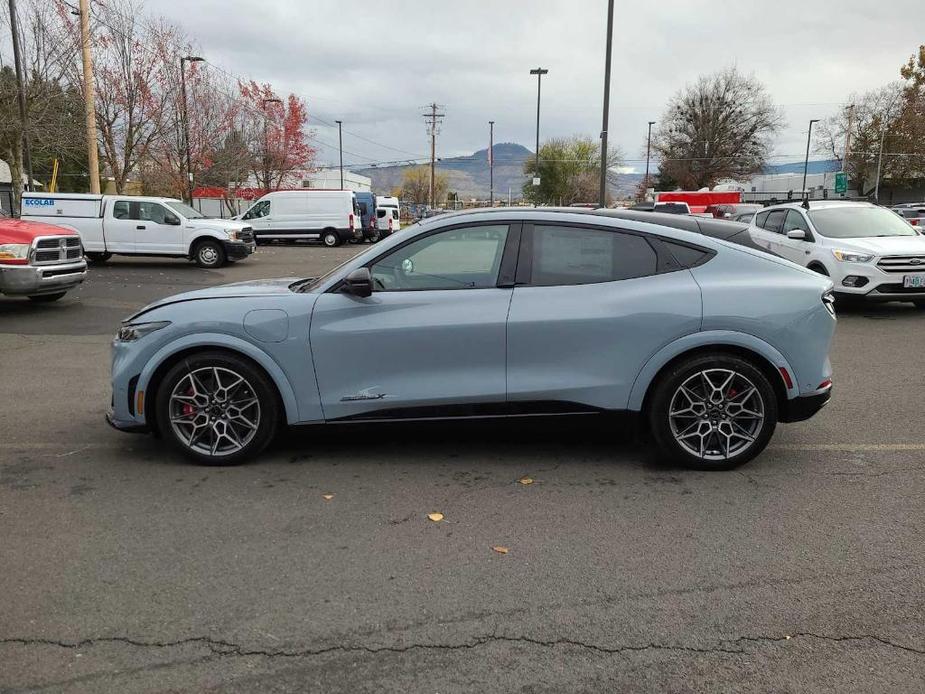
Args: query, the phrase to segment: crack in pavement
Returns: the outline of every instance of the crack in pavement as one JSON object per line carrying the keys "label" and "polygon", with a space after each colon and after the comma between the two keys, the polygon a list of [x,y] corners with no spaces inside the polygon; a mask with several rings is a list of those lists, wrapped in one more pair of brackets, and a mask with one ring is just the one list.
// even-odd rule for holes
{"label": "crack in pavement", "polygon": [[[126,637],[94,637],[72,642],[60,640],[37,638],[0,638],[1,645],[47,646],[74,649],[106,643],[118,643],[144,648],[169,648],[200,644],[219,656],[286,658],[312,657],[340,652],[391,653],[404,653],[414,650],[469,650],[494,642],[519,643],[549,648],[571,646],[605,654],[618,654],[630,652],[659,651],[687,652],[705,654],[719,653],[738,655],[749,653],[744,648],[727,646],[700,647],[650,642],[646,644],[606,646],[563,637],[547,640],[526,636],[510,636],[491,634],[455,644],[419,643],[397,646],[338,645],[294,650],[250,648],[225,640],[202,636],[170,641],[148,641]],[[925,656],[925,650],[899,643],[871,634],[833,636],[811,632],[796,632],[781,636],[742,636],[732,639],[722,639],[719,644],[768,643],[780,643],[799,638],[811,638],[840,643],[870,640],[884,646]]]}

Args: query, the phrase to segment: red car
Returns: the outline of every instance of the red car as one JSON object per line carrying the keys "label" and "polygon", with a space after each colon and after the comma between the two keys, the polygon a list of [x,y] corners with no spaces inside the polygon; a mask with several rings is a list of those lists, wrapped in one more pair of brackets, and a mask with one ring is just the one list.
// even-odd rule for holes
{"label": "red car", "polygon": [[87,273],[87,266],[80,237],[76,232],[49,224],[5,218],[0,218],[0,294],[26,296],[31,300],[39,302],[49,302],[59,300],[69,290],[83,282]]}

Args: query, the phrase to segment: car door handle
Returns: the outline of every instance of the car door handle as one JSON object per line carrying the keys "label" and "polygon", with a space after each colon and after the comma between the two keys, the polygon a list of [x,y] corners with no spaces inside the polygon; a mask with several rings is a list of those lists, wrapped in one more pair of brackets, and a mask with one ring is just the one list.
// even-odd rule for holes
{"label": "car door handle", "polygon": [[147,226],[143,225],[138,225],[137,224],[136,229],[141,230],[145,230]]}

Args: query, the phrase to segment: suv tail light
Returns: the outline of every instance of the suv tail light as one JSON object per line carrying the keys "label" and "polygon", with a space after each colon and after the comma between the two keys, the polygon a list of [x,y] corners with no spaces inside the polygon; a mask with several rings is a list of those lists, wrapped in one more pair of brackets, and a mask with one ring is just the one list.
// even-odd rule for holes
{"label": "suv tail light", "polygon": [[393,221],[391,217],[389,217],[388,222],[388,229],[390,233],[393,229]]}
{"label": "suv tail light", "polygon": [[353,228],[354,230],[354,214],[350,212],[348,219],[348,228],[352,230]]}

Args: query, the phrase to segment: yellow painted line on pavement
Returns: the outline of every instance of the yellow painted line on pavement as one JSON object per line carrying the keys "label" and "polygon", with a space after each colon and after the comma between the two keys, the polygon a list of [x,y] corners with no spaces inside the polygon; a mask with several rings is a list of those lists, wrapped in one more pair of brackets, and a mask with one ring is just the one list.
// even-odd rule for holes
{"label": "yellow painted line on pavement", "polygon": [[925,443],[878,443],[866,444],[840,443],[838,444],[785,444],[768,446],[768,450],[815,451],[856,452],[871,451],[925,451]]}

